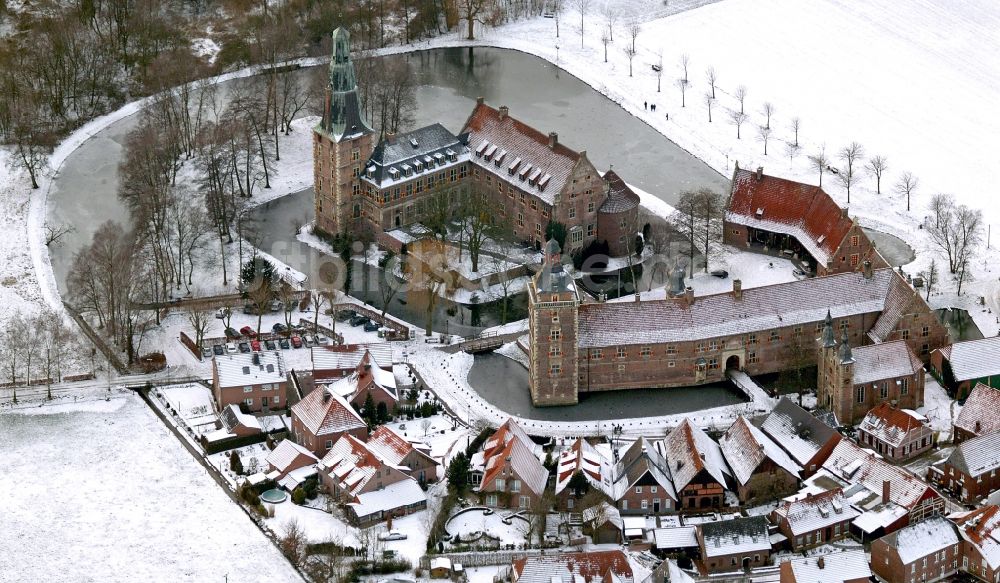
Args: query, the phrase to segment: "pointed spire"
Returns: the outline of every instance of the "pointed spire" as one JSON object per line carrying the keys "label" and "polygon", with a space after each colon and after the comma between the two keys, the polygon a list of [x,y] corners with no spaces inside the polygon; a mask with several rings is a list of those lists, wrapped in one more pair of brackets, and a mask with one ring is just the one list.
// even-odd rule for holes
{"label": "pointed spire", "polygon": [[843,332],[842,338],[839,350],[839,353],[841,364],[850,364],[854,362],[852,352],[848,340],[848,335],[846,329]]}
{"label": "pointed spire", "polygon": [[324,129],[339,140],[344,135],[352,135],[372,133],[373,131],[365,118],[357,88],[355,72],[350,53],[350,35],[346,29],[339,27],[333,33],[333,52],[329,69],[329,99],[324,118]]}
{"label": "pointed spire", "polygon": [[836,339],[833,327],[832,317],[829,308],[828,310],[822,332],[821,340],[824,348],[831,348],[837,345]]}

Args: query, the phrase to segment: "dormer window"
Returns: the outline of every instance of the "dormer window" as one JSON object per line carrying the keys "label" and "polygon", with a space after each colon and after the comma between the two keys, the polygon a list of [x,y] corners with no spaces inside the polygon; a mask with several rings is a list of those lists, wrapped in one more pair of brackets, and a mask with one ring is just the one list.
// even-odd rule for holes
{"label": "dormer window", "polygon": [[436,153],[433,155],[434,159],[438,165],[442,165],[444,162],[444,156],[440,153]]}
{"label": "dormer window", "polygon": [[513,160],[508,169],[508,174],[513,175],[521,163],[521,159],[518,157]]}
{"label": "dormer window", "polygon": [[414,168],[415,172],[421,172],[423,169],[423,163],[419,160],[415,160],[413,164],[414,164]]}
{"label": "dormer window", "polygon": [[433,168],[434,163],[434,159],[432,157],[428,156],[424,156],[423,161],[427,168],[429,169]]}
{"label": "dormer window", "polygon": [[394,180],[399,178],[400,177],[400,173],[398,169],[392,166],[389,170],[390,177]]}
{"label": "dormer window", "polygon": [[764,209],[762,207],[758,207],[756,210],[755,215],[759,218],[763,217],[764,213]]}
{"label": "dormer window", "polygon": [[446,152],[446,153],[448,160],[453,162],[457,161],[457,153],[450,149],[449,148]]}
{"label": "dormer window", "polygon": [[817,239],[817,243],[818,245],[822,245],[826,238],[826,234],[822,235]]}
{"label": "dormer window", "polygon": [[375,166],[369,166],[367,169],[367,177],[371,179],[374,175],[375,171]]}
{"label": "dormer window", "polygon": [[413,175],[413,171],[412,167],[406,164],[402,165],[403,174],[408,177]]}
{"label": "dormer window", "polygon": [[482,157],[485,151],[490,145],[489,141],[485,140],[476,148],[476,156]]}
{"label": "dormer window", "polygon": [[552,178],[550,174],[545,174],[540,180],[538,185],[540,190],[544,190],[547,185],[551,179]]}
{"label": "dormer window", "polygon": [[534,186],[541,174],[541,170],[537,168],[528,176],[528,181],[530,185]]}
{"label": "dormer window", "polygon": [[525,164],[518,173],[519,179],[523,181],[531,170],[532,168],[532,164]]}
{"label": "dormer window", "polygon": [[501,165],[507,153],[507,151],[505,150],[501,150],[496,156],[494,160],[494,164],[498,167]]}
{"label": "dormer window", "polygon": [[[485,151],[483,155],[486,160],[489,161],[497,150],[497,146],[495,144],[491,144]],[[450,160],[451,158],[451,152],[449,149],[448,154]]]}

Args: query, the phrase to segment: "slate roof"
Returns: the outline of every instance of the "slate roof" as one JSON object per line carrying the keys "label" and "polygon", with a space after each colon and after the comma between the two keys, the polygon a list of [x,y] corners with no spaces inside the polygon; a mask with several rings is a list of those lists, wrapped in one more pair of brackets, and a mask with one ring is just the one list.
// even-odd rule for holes
{"label": "slate roof", "polygon": [[[781,580],[796,583],[841,583],[858,580],[868,580],[872,575],[868,560],[863,549],[834,551],[820,556],[798,557],[782,562],[780,566]],[[786,578],[785,573],[790,573],[791,578]]]}
{"label": "slate roof", "polygon": [[892,447],[900,447],[912,431],[919,431],[926,426],[926,418],[914,412],[894,407],[889,402],[882,402],[868,412],[858,427],[873,436]]}
{"label": "slate roof", "polygon": [[[500,111],[480,102],[472,112],[463,131],[469,133],[469,146],[473,153],[470,158],[473,163],[532,194],[548,204],[553,204],[555,195],[561,192],[569,179],[572,170],[580,158],[580,154],[557,141],[555,148],[549,148],[549,136],[509,115],[501,117]],[[535,187],[529,184],[534,176]],[[500,165],[495,164],[500,158]]]}
{"label": "slate roof", "polygon": [[688,419],[685,419],[664,438],[663,443],[667,467],[676,490],[683,490],[702,469],[707,470],[714,480],[725,487],[726,477],[730,472],[719,445],[700,429],[692,424]]}
{"label": "slate roof", "polygon": [[1000,374],[1000,336],[995,336],[982,339],[957,342],[948,347],[940,349],[950,363],[955,380],[959,382],[977,379]]}
{"label": "slate roof", "polygon": [[665,494],[674,500],[678,499],[673,483],[667,472],[667,462],[650,441],[644,437],[640,437],[623,453],[615,469],[612,497],[616,500],[620,499],[631,487],[647,473],[664,489]]}
{"label": "slate roof", "polygon": [[854,384],[865,384],[893,378],[917,374],[924,368],[921,361],[913,352],[905,341],[898,340],[853,348],[852,352],[855,363],[854,370]]}
{"label": "slate roof", "polygon": [[366,428],[367,424],[355,410],[339,395],[332,391],[327,386],[311,392],[291,408],[292,417],[297,419],[312,433],[318,437],[344,432],[360,428]]}
{"label": "slate roof", "polygon": [[956,526],[943,516],[933,516],[919,522],[911,524],[885,536],[880,539],[896,550],[904,566],[958,543],[959,537]]}
{"label": "slate roof", "polygon": [[969,432],[977,434],[984,434],[1000,432],[1000,391],[980,382],[974,388],[968,397],[954,424],[956,428],[961,428]]}
{"label": "slate roof", "polygon": [[391,370],[393,363],[393,351],[390,343],[372,343],[370,344],[350,344],[334,346],[321,346],[311,348],[311,360],[314,370],[349,370],[357,367],[366,352],[370,353],[375,363],[381,368]]}
{"label": "slate roof", "polygon": [[881,495],[884,481],[890,481],[890,501],[906,509],[912,509],[931,487],[905,469],[891,464],[870,450],[863,449],[851,441],[842,439],[822,466],[834,475],[848,483],[861,485],[875,494]]}
{"label": "slate roof", "polygon": [[966,440],[957,445],[945,463],[970,476],[975,477],[988,473],[1000,467],[1000,433],[992,433]]}
{"label": "slate roof", "polygon": [[789,234],[797,239],[821,265],[825,265],[840,246],[853,224],[836,202],[819,187],[772,176],[764,175],[758,181],[756,172],[739,168],[734,174],[729,204],[725,217],[727,221],[773,232]]}
{"label": "slate roof", "polygon": [[[406,133],[394,136],[382,136],[366,163],[363,178],[381,188],[393,182],[409,180],[423,175],[437,172],[440,167],[449,165],[448,152],[455,153],[458,162],[468,160],[468,148],[464,142],[465,136],[455,136],[438,122]],[[395,168],[398,173],[396,177],[392,177],[391,168]],[[410,172],[409,177],[405,173],[407,168]]]}
{"label": "slate roof", "polygon": [[702,523],[698,527],[701,532],[704,546],[703,558],[758,551],[770,551],[771,547],[768,532],[768,521],[763,515],[736,519]]}
{"label": "slate roof", "polygon": [[992,570],[1000,567],[1000,507],[993,505],[989,505],[967,512],[953,514],[948,517],[958,526],[961,537],[977,548]]}
{"label": "slate roof", "polygon": [[844,496],[841,488],[832,490],[800,499],[783,502],[773,511],[776,516],[784,518],[787,522],[792,534],[796,536],[839,523],[845,521],[852,521],[861,514],[851,506]]}
{"label": "slate roof", "polygon": [[783,396],[771,413],[765,419],[761,425],[761,429],[785,450],[801,465],[805,465],[832,439],[840,439],[840,433],[790,400]]}
{"label": "slate roof", "polygon": [[822,321],[828,310],[837,318],[860,314],[880,313],[885,306],[890,290],[899,287],[910,287],[891,269],[874,270],[872,279],[865,279],[861,273],[844,273],[742,290],[742,300],[737,300],[731,292],[697,297],[690,306],[680,299],[658,299],[635,302],[583,303],[579,309],[579,343],[583,348],[687,341],[723,337]]}
{"label": "slate roof", "polygon": [[604,213],[619,213],[628,211],[637,208],[640,202],[640,198],[625,182],[619,175],[612,170],[608,170],[603,176],[607,188],[605,200],[599,208],[599,212]]}
{"label": "slate roof", "polygon": [[213,357],[213,362],[216,367],[220,388],[238,387],[268,383],[279,383],[287,380],[283,360],[279,352],[257,352],[233,354]]}
{"label": "slate roof", "polygon": [[266,462],[283,474],[292,469],[291,466],[299,456],[304,456],[309,459],[309,463],[315,463],[319,461],[314,454],[302,446],[289,439],[285,439],[278,444],[266,457]]}
{"label": "slate roof", "polygon": [[558,582],[569,583],[579,581],[587,583],[609,582],[617,580],[623,583],[633,583],[633,570],[626,554],[620,550],[608,550],[604,551],[594,551],[559,553],[551,553],[543,555],[530,555],[524,558],[514,560],[512,564],[518,583],[554,583]]}
{"label": "slate roof", "polygon": [[764,461],[768,459],[795,477],[799,477],[802,469],[795,461],[770,438],[759,429],[755,427],[741,415],[725,433],[720,439],[719,444],[723,454],[739,484],[745,485]]}

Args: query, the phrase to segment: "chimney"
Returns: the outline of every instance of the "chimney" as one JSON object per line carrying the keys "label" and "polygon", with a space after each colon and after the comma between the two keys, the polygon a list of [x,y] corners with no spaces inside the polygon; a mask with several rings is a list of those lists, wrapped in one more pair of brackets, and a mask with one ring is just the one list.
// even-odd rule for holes
{"label": "chimney", "polygon": [[328,403],[331,399],[331,395],[328,389],[324,389],[323,394],[323,401],[324,403]]}
{"label": "chimney", "polygon": [[842,217],[844,218],[848,218],[848,209],[847,207],[843,207],[842,210]]}
{"label": "chimney", "polygon": [[873,267],[871,261],[866,259],[863,263],[862,270],[864,278],[868,280],[872,279],[873,275]]}
{"label": "chimney", "polygon": [[385,137],[387,143],[391,143],[395,137],[395,133],[391,132],[386,132]]}
{"label": "chimney", "polygon": [[640,291],[637,289],[635,293],[635,302],[638,303],[640,302]]}
{"label": "chimney", "polygon": [[558,134],[555,132],[550,132],[548,135],[549,138],[548,145],[551,149],[554,149],[558,143]]}
{"label": "chimney", "polygon": [[508,116],[509,112],[509,110],[508,106],[504,105],[499,108],[499,116],[500,120],[504,120]]}
{"label": "chimney", "polygon": [[762,181],[763,175],[763,168],[762,166],[757,168],[756,173],[756,180],[758,181]]}
{"label": "chimney", "polygon": [[820,570],[825,568],[825,561],[823,556],[820,556],[817,561],[817,566]]}
{"label": "chimney", "polygon": [[706,458],[705,453],[701,452],[699,454],[701,460],[704,461],[705,461]]}
{"label": "chimney", "polygon": [[684,296],[685,304],[689,306],[694,303],[694,291],[692,287],[689,286],[684,289]]}
{"label": "chimney", "polygon": [[479,96],[476,100],[477,105],[483,105],[485,101],[485,99],[483,96]]}
{"label": "chimney", "polygon": [[742,300],[742,283],[740,279],[734,279],[732,283],[733,283],[733,292],[735,300]]}
{"label": "chimney", "polygon": [[980,420],[976,420],[975,423],[975,432],[978,436],[981,430],[981,424]]}
{"label": "chimney", "polygon": [[883,481],[882,496],[882,502],[887,503],[890,498],[891,483],[888,479]]}

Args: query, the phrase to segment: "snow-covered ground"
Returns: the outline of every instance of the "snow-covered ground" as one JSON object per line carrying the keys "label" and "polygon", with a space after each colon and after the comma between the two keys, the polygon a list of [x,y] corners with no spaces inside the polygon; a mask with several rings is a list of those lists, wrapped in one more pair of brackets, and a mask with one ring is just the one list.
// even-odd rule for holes
{"label": "snow-covered ground", "polygon": [[0,544],[0,579],[24,581],[68,580],[83,581],[223,581],[228,574],[230,580],[296,581],[300,579],[276,548],[191,457],[140,399],[132,395],[80,407],[67,404],[44,416],[27,416],[18,412],[0,414],[0,447],[5,465],[0,480],[4,490],[3,519],[4,544]]}

